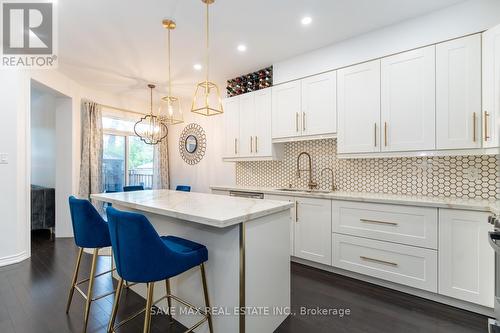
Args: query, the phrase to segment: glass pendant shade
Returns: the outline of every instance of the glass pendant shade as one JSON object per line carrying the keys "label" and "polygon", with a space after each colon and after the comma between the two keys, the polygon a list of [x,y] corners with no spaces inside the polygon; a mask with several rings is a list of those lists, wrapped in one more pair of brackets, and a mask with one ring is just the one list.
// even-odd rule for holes
{"label": "glass pendant shade", "polygon": [[160,119],[165,123],[171,125],[179,124],[184,122],[179,98],[172,96],[166,96],[161,99],[161,114]]}
{"label": "glass pendant shade", "polygon": [[168,38],[167,42],[168,50],[168,95],[161,99],[160,112],[160,117],[161,121],[168,125],[173,125],[185,122],[184,121],[179,98],[172,96],[171,65],[171,31],[176,28],[176,22],[170,19],[166,19],[161,22],[163,26],[168,32]]}
{"label": "glass pendant shade", "polygon": [[223,113],[223,109],[220,91],[217,85],[209,80],[209,5],[214,3],[216,0],[200,0],[206,4],[206,79],[203,81],[197,84],[192,104],[191,112],[200,114],[206,116],[211,116],[221,114]]}
{"label": "glass pendant shade", "polygon": [[149,83],[148,87],[150,90],[150,114],[146,115],[139,120],[134,126],[134,132],[141,140],[147,144],[151,145],[155,145],[159,144],[162,140],[166,138],[168,134],[168,129],[165,123],[160,120],[162,119],[158,116],[153,114],[153,90],[156,86]]}

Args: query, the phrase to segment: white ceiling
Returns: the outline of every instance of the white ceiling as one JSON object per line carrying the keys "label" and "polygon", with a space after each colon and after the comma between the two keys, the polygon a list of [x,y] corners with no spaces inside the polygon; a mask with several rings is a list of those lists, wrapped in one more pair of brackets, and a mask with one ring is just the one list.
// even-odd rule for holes
{"label": "white ceiling", "polygon": [[[153,82],[165,85],[167,72],[166,33],[161,24],[163,18],[173,18],[177,23],[177,29],[173,32],[172,77],[178,95],[190,95],[194,90],[194,84],[203,78],[203,72],[193,71],[193,64],[197,62],[204,63],[204,6],[200,0],[59,0],[59,51],[60,69],[69,76],[84,85],[117,94],[125,94],[137,97],[147,96],[146,83]],[[211,7],[211,75],[214,80],[220,81],[253,71],[290,57],[461,2],[462,0],[253,0],[217,0]],[[313,18],[313,23],[305,28],[299,21],[306,14]],[[243,55],[235,47],[240,43],[246,44],[249,48]]]}

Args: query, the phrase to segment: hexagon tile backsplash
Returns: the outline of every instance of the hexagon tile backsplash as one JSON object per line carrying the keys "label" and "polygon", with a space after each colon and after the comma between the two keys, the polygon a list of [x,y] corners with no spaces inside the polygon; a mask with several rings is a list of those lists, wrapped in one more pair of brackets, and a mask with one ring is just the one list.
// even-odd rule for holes
{"label": "hexagon tile backsplash", "polygon": [[[302,188],[307,187],[307,173],[303,172],[301,178],[296,177],[296,158],[300,152],[305,151],[312,155],[313,167],[313,180],[319,184],[320,189],[326,190],[330,189],[331,179],[330,173],[324,173],[324,177],[320,176],[321,170],[328,167],[334,170],[336,189],[342,191],[371,192],[395,194],[486,199],[500,199],[500,181],[498,161],[498,156],[466,156],[362,159],[338,159],[336,155],[336,139],[294,142],[285,144],[284,158],[280,161],[268,161],[236,162],[236,184],[244,186],[284,187],[290,186]],[[301,169],[307,168],[307,160],[304,156],[301,160]]]}

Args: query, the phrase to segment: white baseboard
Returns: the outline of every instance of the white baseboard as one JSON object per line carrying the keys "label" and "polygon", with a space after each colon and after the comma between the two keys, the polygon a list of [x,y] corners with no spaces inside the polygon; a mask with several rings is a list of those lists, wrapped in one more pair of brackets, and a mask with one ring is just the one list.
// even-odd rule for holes
{"label": "white baseboard", "polygon": [[445,296],[438,294],[410,287],[361,274],[348,271],[330,266],[312,262],[307,260],[295,257],[291,257],[291,261],[301,264],[352,278],[402,292],[448,305],[458,308],[477,313],[490,317],[494,317],[494,310],[491,308]]}
{"label": "white baseboard", "polygon": [[26,251],[21,252],[21,253],[5,257],[1,258],[0,259],[0,267],[1,267],[18,263],[27,259],[31,256],[29,255],[28,255]]}

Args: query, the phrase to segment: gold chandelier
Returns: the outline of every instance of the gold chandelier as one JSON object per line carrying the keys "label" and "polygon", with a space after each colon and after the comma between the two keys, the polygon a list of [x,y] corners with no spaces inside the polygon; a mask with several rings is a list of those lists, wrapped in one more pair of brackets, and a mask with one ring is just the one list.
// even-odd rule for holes
{"label": "gold chandelier", "polygon": [[215,83],[209,81],[209,5],[215,2],[215,0],[200,0],[206,4],[206,80],[197,84],[192,104],[191,112],[200,114],[206,116],[211,116],[224,113],[219,88]]}
{"label": "gold chandelier", "polygon": [[179,98],[172,95],[171,78],[171,31],[176,28],[176,23],[172,20],[166,19],[161,22],[163,26],[168,32],[168,95],[162,98],[162,109],[164,109],[160,118],[162,122],[168,125],[173,125],[185,122],[184,121]]}
{"label": "gold chandelier", "polygon": [[153,113],[153,90],[156,86],[153,84],[149,84],[147,85],[150,90],[150,113],[141,118],[134,126],[134,132],[141,140],[147,144],[151,145],[155,145],[159,143],[168,136],[168,129],[165,123],[162,122],[160,118]]}

